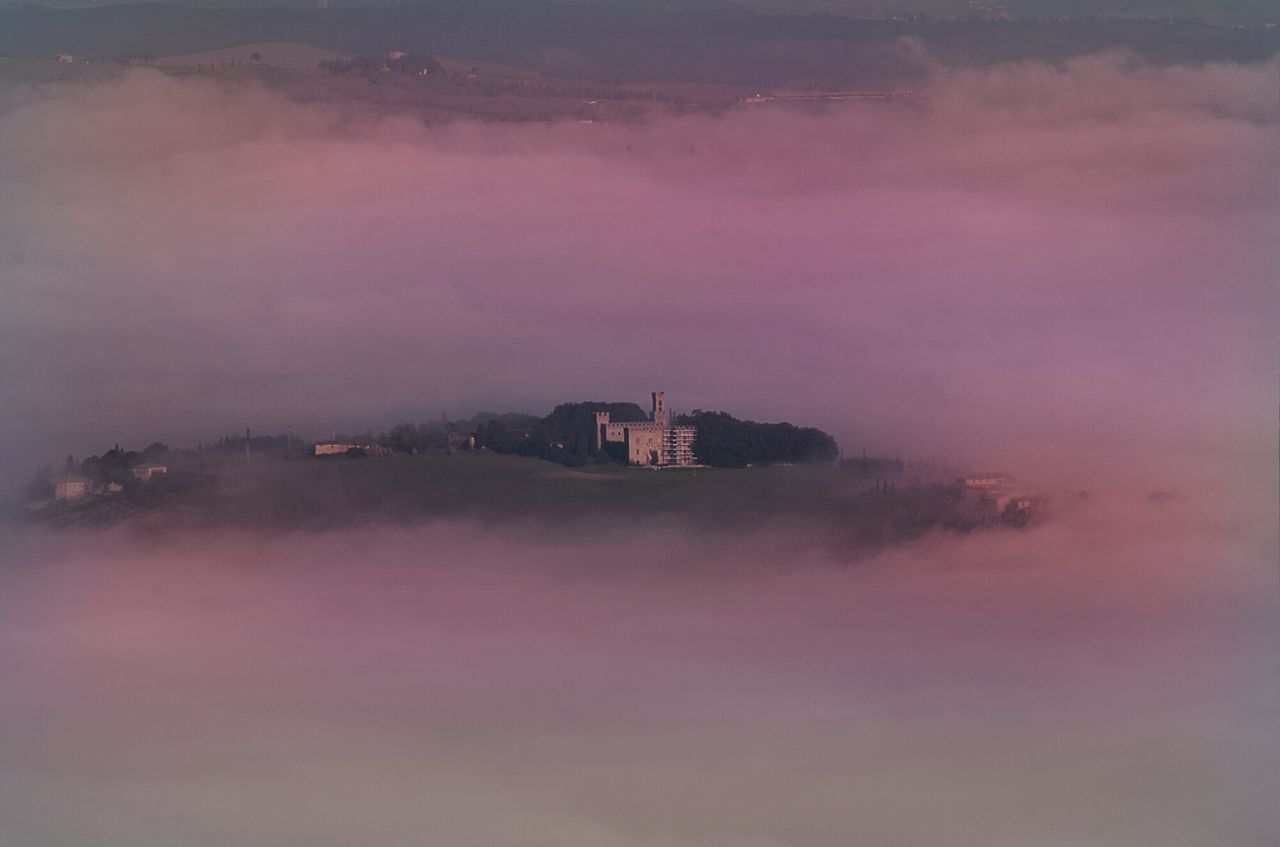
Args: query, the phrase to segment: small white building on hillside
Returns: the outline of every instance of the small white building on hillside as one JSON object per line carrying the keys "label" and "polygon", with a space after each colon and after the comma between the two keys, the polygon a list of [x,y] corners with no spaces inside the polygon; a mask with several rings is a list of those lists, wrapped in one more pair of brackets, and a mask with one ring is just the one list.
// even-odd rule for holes
{"label": "small white building on hillside", "polygon": [[74,500],[89,494],[92,490],[92,480],[74,475],[68,474],[57,478],[54,482],[54,496],[56,500]]}
{"label": "small white building on hillside", "polygon": [[350,449],[356,449],[360,446],[349,442],[319,442],[314,445],[313,451],[313,455],[319,456],[345,455]]}
{"label": "small white building on hillside", "polygon": [[350,451],[355,450],[367,457],[385,458],[392,455],[391,449],[378,444],[359,444],[351,442],[319,442],[314,445],[313,455],[318,457],[341,456],[349,455]]}
{"label": "small white building on hillside", "polygon": [[167,474],[168,470],[167,466],[162,464],[147,463],[131,467],[131,472],[134,478],[143,481],[149,481],[158,476],[162,476]]}

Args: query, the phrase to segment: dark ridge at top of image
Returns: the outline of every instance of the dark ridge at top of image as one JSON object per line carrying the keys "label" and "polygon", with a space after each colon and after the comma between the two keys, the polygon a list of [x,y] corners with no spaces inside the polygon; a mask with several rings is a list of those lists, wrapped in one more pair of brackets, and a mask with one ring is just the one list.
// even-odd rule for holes
{"label": "dark ridge at top of image", "polygon": [[[1193,4],[1121,4],[1132,17],[1087,17],[1098,5],[1082,8],[1080,17],[1059,17],[1060,8],[1046,3],[1011,4],[1024,17],[1002,12],[944,16],[961,10],[941,1],[915,5],[927,14],[900,14],[871,18],[828,13],[837,7],[822,4],[772,5],[762,11],[727,5],[673,6],[551,3],[538,0],[438,0],[411,5],[304,8],[293,6],[220,7],[150,4],[56,7],[31,4],[0,6],[0,56],[43,59],[63,52],[87,60],[108,60],[123,54],[178,55],[264,42],[296,42],[326,49],[361,54],[406,50],[505,64],[563,77],[621,82],[671,80],[741,85],[803,83],[822,85],[878,85],[910,82],[924,74],[923,56],[946,65],[984,65],[1029,59],[1057,61],[1085,53],[1117,48],[1154,63],[1262,60],[1280,49],[1277,29],[1255,25],[1222,26],[1192,18],[1140,16],[1147,12],[1200,12]],[[841,11],[892,12],[897,9],[854,5]],[[1256,20],[1244,3],[1239,18]]]}

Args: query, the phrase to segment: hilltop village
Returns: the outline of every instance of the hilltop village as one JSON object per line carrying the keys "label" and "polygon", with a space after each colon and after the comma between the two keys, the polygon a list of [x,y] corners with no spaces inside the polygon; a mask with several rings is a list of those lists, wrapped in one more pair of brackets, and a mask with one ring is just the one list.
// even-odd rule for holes
{"label": "hilltop village", "polygon": [[[719,516],[833,511],[863,509],[891,523],[891,534],[909,536],[935,526],[964,531],[988,525],[1027,526],[1046,515],[1047,499],[1004,474],[946,475],[947,468],[896,457],[843,457],[832,436],[813,428],[739,420],[724,412],[672,413],[663,391],[654,391],[647,412],[634,403],[584,401],[559,405],[548,416],[482,413],[464,421],[398,425],[383,433],[310,441],[291,434],[227,436],[192,449],[172,448],[157,442],[138,452],[115,447],[78,463],[69,455],[60,472],[41,467],[19,496],[18,514],[49,525],[109,524],[183,504],[193,514],[257,503],[250,511],[288,508],[315,516],[340,508],[339,521],[382,507],[404,512],[526,510],[537,508],[528,498],[561,499],[566,510],[606,513],[629,505],[653,512],[706,509]],[[615,502],[592,500],[582,488],[610,479],[639,479],[626,471],[663,470],[661,484],[635,483]],[[282,486],[267,503],[260,498],[267,483]],[[745,472],[736,482],[719,474]]]}
{"label": "hilltop village", "polygon": [[380,435],[340,436],[314,443],[309,452],[318,457],[386,458],[398,454],[416,455],[435,452],[484,451],[544,459],[567,467],[612,466],[658,469],[693,468],[740,468],[786,464],[832,464],[840,459],[838,446],[833,437],[817,428],[796,426],[788,422],[768,423],[740,420],[726,413],[697,410],[684,415],[671,412],[664,391],[651,392],[648,412],[631,402],[584,401],[560,404],[545,418],[519,413],[480,413],[465,421],[442,420],[435,424],[398,424]]}
{"label": "hilltop village", "polygon": [[[591,455],[606,463],[613,461],[629,466],[658,468],[699,466],[693,449],[698,428],[690,425],[674,425],[670,419],[664,392],[652,392],[651,411],[645,420],[636,419],[631,409],[623,409],[621,421],[610,420],[614,413],[605,408],[593,410],[595,428],[585,442],[591,446]],[[376,440],[337,440],[317,442],[311,451],[315,457],[343,456],[383,458],[393,455],[393,442],[412,454],[419,449],[398,436],[394,438],[383,437]],[[446,420],[443,427],[445,448],[450,452],[492,448],[502,452],[503,444],[492,421],[472,433],[452,427]],[[548,441],[540,458],[563,459],[565,464],[585,464],[573,461],[573,449],[581,440],[573,439],[571,445],[564,440]],[[558,407],[553,417],[572,419],[582,406],[620,404],[594,404],[586,403]],[[530,430],[519,429],[516,453],[525,441],[536,448],[539,443]]]}

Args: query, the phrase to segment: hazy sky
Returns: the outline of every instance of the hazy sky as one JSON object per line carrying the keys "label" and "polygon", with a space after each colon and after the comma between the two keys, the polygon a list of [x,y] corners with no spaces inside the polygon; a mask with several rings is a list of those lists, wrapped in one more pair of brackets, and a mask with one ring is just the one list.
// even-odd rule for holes
{"label": "hazy sky", "polygon": [[[726,5],[735,5],[768,12],[802,14],[816,12],[855,15],[875,15],[919,12],[937,15],[960,15],[974,13],[977,9],[1001,10],[1020,15],[1159,15],[1195,17],[1228,23],[1274,20],[1276,16],[1273,6],[1265,0],[978,0],[814,0],[670,0],[580,0],[579,5],[655,6],[667,8],[702,8]],[[185,5],[252,7],[261,6],[306,5],[288,0],[231,0],[227,2],[212,0]],[[68,5],[92,5],[81,0],[45,0],[42,4],[56,7]],[[392,5],[388,3],[365,3],[364,5]]]}
{"label": "hazy sky", "polygon": [[26,476],[35,463],[121,444],[190,443],[249,428],[320,435],[489,410],[547,411],[557,402],[579,399],[640,400],[662,387],[676,409],[719,408],[759,419],[789,419],[829,429],[847,449],[939,453],[1062,467],[1127,450],[1139,461],[1236,453],[1275,463],[1277,65],[1153,69],[1107,55],[1066,64],[938,73],[927,100],[836,106],[819,113],[763,106],[714,117],[661,118],[640,125],[459,123],[428,129],[406,115],[372,119],[330,107],[295,105],[268,91],[139,71],[120,82],[5,91],[0,118],[0,408],[0,468]]}

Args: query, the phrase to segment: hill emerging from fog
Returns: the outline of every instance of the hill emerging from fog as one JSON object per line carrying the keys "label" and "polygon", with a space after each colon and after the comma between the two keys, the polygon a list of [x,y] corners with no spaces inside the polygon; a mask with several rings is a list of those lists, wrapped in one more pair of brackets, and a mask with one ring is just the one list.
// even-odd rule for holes
{"label": "hill emerging from fog", "polygon": [[[576,0],[576,5],[695,11],[734,8],[772,14],[821,14],[851,17],[880,18],[908,15],[926,15],[938,17],[964,17],[984,14],[994,18],[1078,17],[1095,16],[1115,19],[1132,18],[1174,18],[1197,19],[1220,25],[1256,25],[1277,21],[1277,9],[1271,0],[1000,0],[979,4],[966,0]],[[185,5],[206,8],[309,8],[321,5],[313,0],[194,0]],[[92,0],[40,0],[29,4],[58,8],[110,5]],[[393,0],[328,0],[326,6],[369,7],[399,5]]]}
{"label": "hill emerging from fog", "polygon": [[167,478],[129,485],[121,493],[93,495],[70,502],[53,502],[36,511],[20,512],[23,522],[54,529],[89,529],[121,525],[143,531],[244,529],[270,531],[310,531],[451,520],[530,526],[552,533],[666,526],[729,535],[777,523],[819,545],[849,550],[872,549],[915,537],[934,528],[971,529],[976,525],[959,520],[945,487],[916,485],[900,474],[892,490],[876,491],[879,479],[829,466],[781,466],[766,468],[653,470],[599,466],[573,469],[542,461],[481,451],[366,459],[302,457],[247,465],[231,460],[174,467]]}

